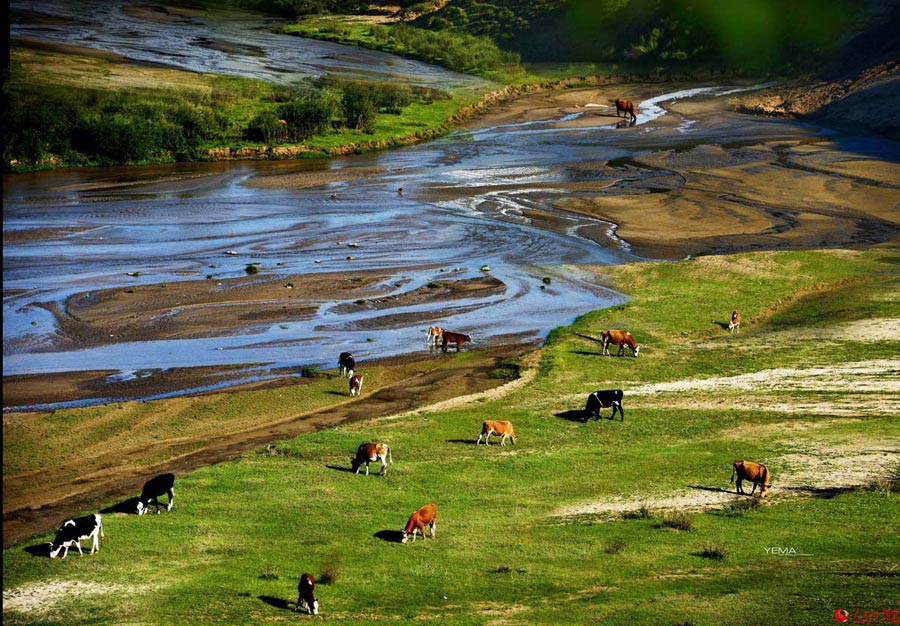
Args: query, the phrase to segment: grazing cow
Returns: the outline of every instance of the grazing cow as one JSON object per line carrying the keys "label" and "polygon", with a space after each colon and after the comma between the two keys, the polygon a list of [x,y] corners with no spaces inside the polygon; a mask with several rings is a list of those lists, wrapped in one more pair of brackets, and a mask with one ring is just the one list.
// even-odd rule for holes
{"label": "grazing cow", "polygon": [[156,508],[156,513],[159,514],[160,503],[158,499],[161,495],[168,494],[168,503],[165,510],[170,511],[174,502],[174,487],[175,475],[172,473],[165,473],[157,476],[147,481],[143,487],[140,497],[137,504],[137,515],[144,515],[148,510],[151,503],[155,504]]}
{"label": "grazing cow", "polygon": [[620,347],[617,356],[623,356],[625,347],[629,347],[632,352],[634,357],[638,357],[640,348],[635,342],[633,337],[629,331],[615,329],[617,330],[606,330],[601,333],[602,351],[603,355],[609,356],[609,345],[612,344]]}
{"label": "grazing cow", "polygon": [[358,396],[360,395],[361,389],[363,382],[363,375],[352,375],[349,381],[349,388],[351,397]]}
{"label": "grazing cow", "polygon": [[349,351],[340,353],[338,362],[339,368],[339,375],[344,376],[352,377],[355,369],[355,360],[353,356]]}
{"label": "grazing cow", "polygon": [[736,310],[732,313],[731,319],[728,326],[729,331],[733,334],[739,331],[741,320],[740,312]]}
{"label": "grazing cow", "polygon": [[312,575],[308,573],[303,573],[298,584],[298,596],[295,611],[299,612],[304,606],[309,614],[314,615],[318,615],[318,602],[314,596],[315,583]]}
{"label": "grazing cow", "polygon": [[69,548],[74,545],[82,556],[81,541],[85,539],[92,539],[92,548],[90,554],[99,551],[99,537],[105,537],[103,532],[101,515],[95,514],[68,520],[61,525],[54,539],[50,544],[50,558],[56,558],[62,549],[62,558],[66,557]]}
{"label": "grazing cow", "polygon": [[382,469],[380,473],[382,476],[386,474],[388,459],[392,465],[392,457],[390,449],[388,445],[384,443],[362,443],[358,448],[356,454],[351,463],[352,470],[357,474],[364,462],[367,476],[369,473],[369,466],[370,462],[380,461],[382,465]]}
{"label": "grazing cow", "polygon": [[601,408],[607,408],[612,407],[612,414],[609,419],[613,419],[617,411],[620,413],[621,421],[624,421],[624,411],[621,404],[623,396],[623,390],[599,390],[592,393],[588,396],[587,402],[585,408],[586,419],[589,419],[591,415],[595,415],[595,419],[599,420],[600,416]]}
{"label": "grazing cow", "polygon": [[425,526],[430,526],[430,535],[433,540],[435,534],[436,512],[436,506],[433,502],[416,510],[410,517],[403,531],[401,543],[407,543],[410,532],[412,535],[412,541],[416,541],[416,535],[417,531],[421,531],[424,540],[426,536],[425,531]]}
{"label": "grazing cow", "polygon": [[448,331],[444,331],[442,334],[442,348],[443,352],[447,352],[448,346],[451,343],[455,343],[457,348],[457,352],[459,352],[461,345],[466,342],[471,342],[471,339],[469,335]]}
{"label": "grazing cow", "polygon": [[491,434],[496,434],[501,436],[501,446],[505,446],[505,442],[508,437],[514,445],[517,440],[512,423],[508,421],[497,420],[499,421],[484,421],[482,425],[482,430],[475,445],[479,445],[483,437],[486,445],[489,445],[489,438]]}
{"label": "grazing cow", "polygon": [[435,326],[431,326],[428,331],[426,339],[426,346],[437,346],[442,339],[444,331],[441,327]]}
{"label": "grazing cow", "polygon": [[731,482],[735,482],[735,476],[737,476],[736,489],[738,493],[743,494],[742,481],[744,480],[753,481],[753,486],[750,495],[754,493],[758,483],[761,487],[760,497],[763,497],[768,487],[770,487],[770,475],[767,466],[756,462],[740,460],[735,460],[733,466],[733,470]]}
{"label": "grazing cow", "polygon": [[629,100],[621,98],[617,98],[615,102],[617,117],[619,117],[620,113],[624,111],[624,116],[627,121],[629,114],[631,115],[633,121],[636,121],[635,108],[633,102]]}

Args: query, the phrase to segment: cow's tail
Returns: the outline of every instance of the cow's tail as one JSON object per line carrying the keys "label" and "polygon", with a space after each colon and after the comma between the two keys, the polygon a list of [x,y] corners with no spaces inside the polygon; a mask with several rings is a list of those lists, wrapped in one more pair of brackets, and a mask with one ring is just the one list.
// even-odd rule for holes
{"label": "cow's tail", "polygon": [[769,471],[766,465],[762,465],[763,470],[762,475],[762,484],[764,488],[771,488],[770,480],[770,476]]}
{"label": "cow's tail", "polygon": [[102,518],[98,513],[97,517],[99,530],[99,535],[101,539],[105,539],[105,536],[103,528]]}
{"label": "cow's tail", "polygon": [[386,446],[387,450],[389,463],[392,465],[393,463],[392,458],[392,454],[390,446]]}

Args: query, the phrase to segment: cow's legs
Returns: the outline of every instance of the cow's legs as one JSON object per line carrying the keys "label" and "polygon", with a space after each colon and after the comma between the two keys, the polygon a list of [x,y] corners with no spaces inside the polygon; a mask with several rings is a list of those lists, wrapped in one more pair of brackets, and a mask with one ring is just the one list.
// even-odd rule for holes
{"label": "cow's legs", "polygon": [[736,489],[737,493],[741,494],[745,494],[744,493],[742,486],[742,479],[739,475],[736,482]]}
{"label": "cow's legs", "polygon": [[508,438],[508,433],[505,433],[501,438],[501,447],[505,447],[505,443],[507,438]]}
{"label": "cow's legs", "polygon": [[753,495],[754,492],[757,487],[757,482],[754,480],[752,484],[753,485],[751,490],[750,495]]}
{"label": "cow's legs", "polygon": [[93,537],[92,548],[90,554],[94,554],[95,552],[99,551],[99,532],[96,532]]}
{"label": "cow's legs", "polygon": [[[435,533],[436,521],[432,521],[430,525],[431,526],[430,531],[430,535],[432,539],[435,537]],[[423,539],[424,537],[424,529],[423,531]]]}
{"label": "cow's legs", "polygon": [[83,556],[83,552],[81,546],[81,539],[79,538],[75,543],[75,545],[77,548],[79,552],[80,556]]}
{"label": "cow's legs", "polygon": [[173,506],[174,502],[174,487],[167,492],[168,493],[169,501],[167,505],[167,511],[170,511]]}
{"label": "cow's legs", "polygon": [[387,463],[384,457],[381,457],[381,461],[382,465],[381,475],[383,476],[386,474],[387,468]]}

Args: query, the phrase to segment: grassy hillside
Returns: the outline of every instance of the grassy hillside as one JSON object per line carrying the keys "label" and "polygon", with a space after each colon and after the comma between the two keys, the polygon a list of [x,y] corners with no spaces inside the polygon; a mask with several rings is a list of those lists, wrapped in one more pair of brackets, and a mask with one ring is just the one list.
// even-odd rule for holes
{"label": "grassy hillside", "polygon": [[[33,554],[46,534],[3,552],[5,624],[86,624],[253,623],[304,619],[291,613],[300,573],[331,574],[333,582],[318,585],[321,619],[340,623],[549,624],[828,624],[837,608],[882,610],[896,607],[896,570],[900,429],[896,372],[900,350],[896,314],[900,294],[899,251],[882,249],[864,252],[836,251],[761,253],[597,269],[634,298],[624,305],[591,313],[553,333],[533,364],[539,371],[533,382],[507,395],[448,410],[358,423],[305,436],[178,478],[174,511],[157,516],[104,515],[107,539],[96,556],[52,561]],[[768,463],[774,489],[760,506],[728,493],[731,462],[739,457]],[[351,475],[348,460],[360,441],[385,440],[393,447],[394,464],[385,477]],[[582,423],[578,413],[588,392],[613,386],[625,389],[625,420]],[[393,541],[411,511],[432,500],[438,507],[437,538],[405,545]],[[601,357],[594,338],[606,327],[628,327],[642,346],[640,358]],[[475,446],[480,423],[485,418],[513,420],[520,440],[516,446]],[[723,327],[734,307],[743,311],[744,329],[732,336]]]}

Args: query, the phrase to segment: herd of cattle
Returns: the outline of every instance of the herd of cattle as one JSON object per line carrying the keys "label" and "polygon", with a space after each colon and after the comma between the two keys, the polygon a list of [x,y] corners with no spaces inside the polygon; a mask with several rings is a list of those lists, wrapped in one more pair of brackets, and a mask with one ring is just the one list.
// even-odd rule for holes
{"label": "herd of cattle", "polygon": [[[81,540],[92,540],[91,555],[99,551],[99,539],[104,537],[101,514],[97,513],[67,520],[61,525],[49,547],[49,558],[65,557],[73,545],[82,556]],[[162,504],[158,501],[163,494],[167,496],[166,510],[170,512],[174,503],[174,474],[167,473],[152,478],[145,483],[134,510],[137,515],[144,515],[153,504],[158,515]],[[770,482],[769,470],[764,464],[741,460],[734,460],[731,482],[736,484],[737,493],[744,494],[743,481],[753,482],[751,496],[760,485],[760,496],[764,495]],[[355,454],[351,459],[351,470],[357,475],[364,464],[368,476],[370,463],[381,462],[380,476],[386,475],[388,464],[393,464],[390,446],[383,442],[368,442],[359,445]],[[583,411],[584,419],[600,418],[601,409],[612,408],[611,420],[618,413],[624,422],[623,389],[606,389],[590,393]],[[411,535],[413,543],[419,531],[425,539],[427,526],[431,538],[435,538],[435,529],[437,508],[435,503],[429,503],[412,512],[402,532],[400,542],[407,543]],[[515,444],[518,438],[511,422],[503,420],[485,420],[475,444],[490,445],[489,439],[491,435],[499,436],[501,448],[508,440]],[[638,357],[640,348],[627,330],[611,329],[601,332],[602,355],[609,356],[609,345],[619,346],[618,356],[623,356],[625,348],[629,348],[634,357]],[[298,598],[294,610],[304,609],[310,614],[318,614],[319,603],[314,595],[315,581],[311,574],[304,572],[298,584]],[[428,331],[426,345],[433,348],[439,344],[445,353],[450,343],[455,343],[458,351],[463,343],[472,341],[468,335],[448,331],[433,325]],[[362,386],[362,375],[356,373],[356,360],[350,352],[341,352],[338,360],[339,374],[350,379],[350,396],[358,396]],[[728,326],[729,333],[739,332],[740,312],[734,311]]]}

